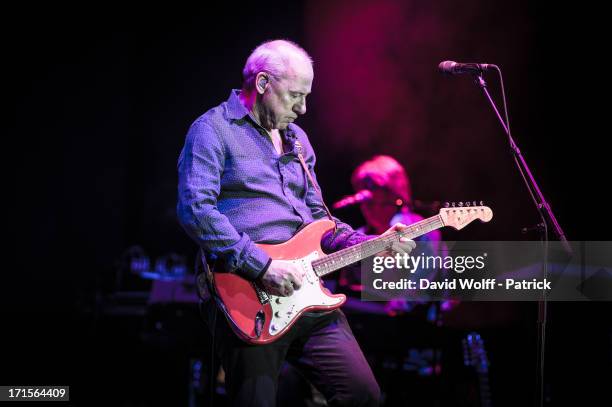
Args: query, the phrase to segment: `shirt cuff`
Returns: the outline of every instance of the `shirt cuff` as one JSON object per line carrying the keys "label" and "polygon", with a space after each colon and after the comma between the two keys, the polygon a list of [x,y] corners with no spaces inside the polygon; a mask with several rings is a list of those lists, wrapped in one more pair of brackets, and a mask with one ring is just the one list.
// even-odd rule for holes
{"label": "shirt cuff", "polygon": [[262,270],[260,271],[255,279],[256,280],[261,278],[267,271],[271,264],[272,260],[272,258],[269,259],[269,260]]}
{"label": "shirt cuff", "polygon": [[254,281],[260,277],[266,272],[270,265],[272,260],[268,254],[262,249],[251,243],[253,245],[251,250],[246,251],[246,255],[243,259],[242,264],[237,268],[236,273],[242,277],[250,281]]}

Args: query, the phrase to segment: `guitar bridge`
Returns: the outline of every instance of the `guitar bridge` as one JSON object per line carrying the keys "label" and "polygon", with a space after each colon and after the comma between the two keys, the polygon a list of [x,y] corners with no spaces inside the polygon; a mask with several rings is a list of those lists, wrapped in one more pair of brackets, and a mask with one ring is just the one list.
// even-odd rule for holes
{"label": "guitar bridge", "polygon": [[256,292],[259,302],[263,305],[269,303],[270,299],[269,295],[260,287],[258,283],[253,283],[253,286]]}

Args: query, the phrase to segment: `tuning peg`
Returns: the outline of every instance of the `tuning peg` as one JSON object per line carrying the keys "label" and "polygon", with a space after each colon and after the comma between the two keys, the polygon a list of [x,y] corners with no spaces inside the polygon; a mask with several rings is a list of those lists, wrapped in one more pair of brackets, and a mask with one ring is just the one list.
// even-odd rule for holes
{"label": "tuning peg", "polygon": [[477,202],[475,201],[473,201],[473,206],[477,206]]}
{"label": "tuning peg", "polygon": [[444,205],[445,209],[446,208],[450,207],[450,203],[449,202],[445,202]]}
{"label": "tuning peg", "polygon": [[466,201],[465,204],[466,207],[470,207],[471,203],[468,201]]}
{"label": "tuning peg", "polygon": [[451,205],[453,208],[456,207],[456,203],[454,202],[452,202]]}
{"label": "tuning peg", "polygon": [[483,206],[484,205],[483,201],[480,201],[480,206]]}

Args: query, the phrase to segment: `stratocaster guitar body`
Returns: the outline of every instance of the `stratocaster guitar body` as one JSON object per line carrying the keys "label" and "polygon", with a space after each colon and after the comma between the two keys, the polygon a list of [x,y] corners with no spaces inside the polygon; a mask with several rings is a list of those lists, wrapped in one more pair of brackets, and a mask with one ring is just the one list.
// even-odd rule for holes
{"label": "stratocaster guitar body", "polygon": [[291,261],[303,271],[302,287],[290,297],[280,297],[268,294],[259,286],[233,273],[213,271],[213,284],[227,318],[236,334],[244,340],[253,344],[266,344],[276,340],[287,332],[303,313],[308,311],[331,310],[338,308],[347,300],[344,294],[331,294],[322,284],[320,279],[313,270],[312,261],[324,255],[319,244],[323,235],[335,226],[331,220],[321,220],[308,225],[287,242],[275,245],[258,244],[272,259]]}

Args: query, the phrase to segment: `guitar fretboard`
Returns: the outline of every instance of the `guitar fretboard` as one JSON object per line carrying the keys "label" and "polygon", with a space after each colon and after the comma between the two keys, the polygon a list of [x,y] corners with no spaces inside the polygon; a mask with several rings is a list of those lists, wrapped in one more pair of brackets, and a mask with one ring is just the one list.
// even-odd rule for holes
{"label": "guitar fretboard", "polygon": [[318,276],[323,276],[373,255],[388,249],[403,236],[412,239],[445,226],[439,214],[410,225],[401,232],[394,232],[387,235],[378,237],[344,249],[316,260],[312,262],[313,269]]}

